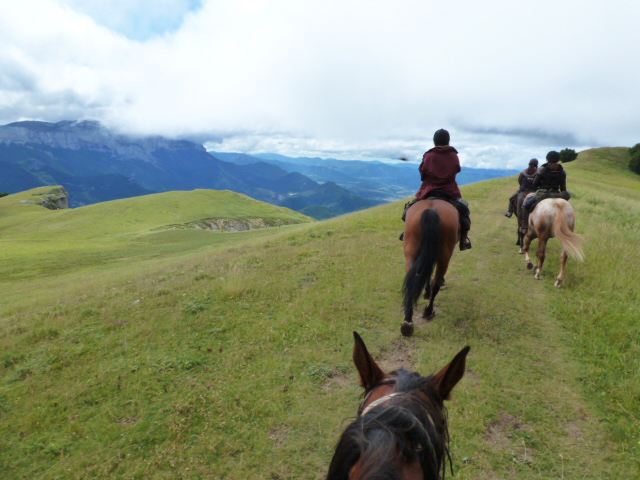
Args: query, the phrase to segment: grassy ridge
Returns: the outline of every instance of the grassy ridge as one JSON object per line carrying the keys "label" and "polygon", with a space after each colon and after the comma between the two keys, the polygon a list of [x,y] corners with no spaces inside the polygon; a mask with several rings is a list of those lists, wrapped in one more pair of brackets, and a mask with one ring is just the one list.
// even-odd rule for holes
{"label": "grassy ridge", "polygon": [[515,247],[515,222],[502,216],[516,183],[513,177],[462,187],[472,207],[474,249],[455,254],[433,323],[418,322],[416,335],[409,340],[399,337],[404,260],[399,240],[401,202],[324,222],[228,235],[176,230],[162,241],[173,246],[139,245],[139,256],[78,265],[59,273],[38,271],[38,257],[24,254],[23,267],[30,272],[16,282],[1,283],[6,300],[0,308],[0,432],[0,475],[4,477],[79,478],[322,478],[339,434],[355,411],[360,393],[350,358],[353,330],[359,331],[375,355],[387,369],[403,365],[426,374],[442,366],[465,344],[472,345],[468,374],[457,388],[449,409],[455,469],[459,478],[635,478],[640,451],[637,295],[638,269],[637,216],[640,211],[640,182],[614,163],[598,180],[598,165],[624,151],[585,152],[567,168],[577,216],[577,231],[587,238],[585,264],[569,263],[565,288],[558,290],[551,285],[559,267],[559,245],[551,240],[543,280],[536,283]]}
{"label": "grassy ridge", "polygon": [[[237,219],[263,219],[267,222],[290,224],[313,221],[308,217],[290,210],[254,200],[244,195],[228,191],[198,190],[187,192],[170,192],[114,201],[77,208],[51,211],[38,206],[21,204],[21,200],[30,200],[51,189],[47,187],[0,198],[0,285],[7,282],[6,288],[15,288],[15,282],[28,281],[79,272],[84,269],[87,273],[97,269],[115,273],[114,265],[125,270],[139,262],[161,260],[215,245],[228,244],[237,234],[203,231],[195,229],[176,231],[170,228],[210,218]],[[268,236],[273,232],[260,230],[246,233],[245,238]]]}

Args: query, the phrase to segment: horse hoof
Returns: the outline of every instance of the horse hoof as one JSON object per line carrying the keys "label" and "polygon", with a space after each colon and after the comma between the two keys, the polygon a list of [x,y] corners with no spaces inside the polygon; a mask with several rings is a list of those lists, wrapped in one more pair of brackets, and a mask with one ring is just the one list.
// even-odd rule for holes
{"label": "horse hoof", "polygon": [[529,270],[533,270],[534,266],[531,262],[528,262],[527,265],[527,269]]}
{"label": "horse hoof", "polygon": [[556,281],[554,285],[555,287],[560,288],[561,288],[562,284],[562,282],[560,281]]}
{"label": "horse hoof", "polygon": [[521,248],[518,253],[520,254],[524,254],[525,253]]}
{"label": "horse hoof", "polygon": [[402,335],[407,337],[411,336],[414,332],[414,324],[413,322],[403,321],[402,325],[401,326],[401,331]]}

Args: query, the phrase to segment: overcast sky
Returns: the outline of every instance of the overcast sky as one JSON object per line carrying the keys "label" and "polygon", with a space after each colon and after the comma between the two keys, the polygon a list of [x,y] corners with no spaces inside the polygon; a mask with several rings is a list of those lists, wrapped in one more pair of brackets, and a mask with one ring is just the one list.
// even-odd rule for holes
{"label": "overcast sky", "polygon": [[394,159],[404,155],[416,162],[431,145],[434,130],[447,128],[465,166],[524,168],[532,156],[542,159],[549,150],[568,147],[580,150],[595,146],[632,146],[640,141],[640,1],[558,0],[548,1],[404,0],[0,0],[0,125],[24,119],[49,121],[95,119],[125,132],[190,138],[205,143],[210,150],[358,159]]}

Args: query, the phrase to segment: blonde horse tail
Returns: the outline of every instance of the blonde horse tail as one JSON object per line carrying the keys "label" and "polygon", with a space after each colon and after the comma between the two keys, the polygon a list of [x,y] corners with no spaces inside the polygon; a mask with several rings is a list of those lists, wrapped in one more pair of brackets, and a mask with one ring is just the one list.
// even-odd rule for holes
{"label": "blonde horse tail", "polygon": [[584,252],[581,245],[584,240],[582,236],[575,234],[569,226],[567,216],[565,203],[560,202],[556,205],[557,209],[556,218],[553,225],[553,232],[555,237],[560,241],[565,252],[573,259],[583,262],[585,258]]}

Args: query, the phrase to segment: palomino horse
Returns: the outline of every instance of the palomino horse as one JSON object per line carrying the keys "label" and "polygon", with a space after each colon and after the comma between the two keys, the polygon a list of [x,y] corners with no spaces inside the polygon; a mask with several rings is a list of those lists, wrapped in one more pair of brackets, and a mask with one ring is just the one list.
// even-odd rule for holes
{"label": "palomino horse", "polygon": [[374,361],[360,336],[354,331],[355,342],[353,353],[353,360],[359,373],[361,385],[364,389],[364,401],[359,407],[357,419],[346,428],[338,443],[327,474],[327,480],[397,479],[402,480],[439,480],[444,478],[447,457],[451,463],[449,452],[449,438],[444,400],[450,400],[450,392],[464,375],[469,345],[461,350],[450,363],[438,373],[427,377],[402,369],[386,373]]}
{"label": "palomino horse", "polygon": [[406,336],[412,335],[414,330],[413,317],[413,310],[423,290],[425,290],[425,299],[429,297],[429,302],[424,311],[424,318],[429,319],[433,318],[434,300],[444,282],[445,275],[456,244],[460,239],[459,215],[456,208],[446,200],[438,199],[425,199],[417,202],[408,209],[406,216],[406,223],[404,237],[404,252],[406,260],[406,273],[403,288],[405,319],[401,327],[401,333]]}
{"label": "palomino horse", "polygon": [[524,240],[524,246],[519,252],[525,254],[525,259],[529,270],[534,268],[529,255],[530,244],[533,239],[538,238],[538,248],[535,279],[540,279],[545,257],[546,245],[549,238],[556,237],[562,244],[561,269],[554,286],[559,288],[563,282],[565,268],[568,256],[581,262],[585,259],[581,244],[583,237],[573,233],[575,222],[575,213],[570,203],[560,198],[550,198],[540,201],[530,215],[528,230]]}

